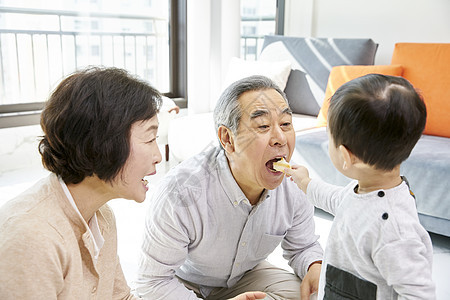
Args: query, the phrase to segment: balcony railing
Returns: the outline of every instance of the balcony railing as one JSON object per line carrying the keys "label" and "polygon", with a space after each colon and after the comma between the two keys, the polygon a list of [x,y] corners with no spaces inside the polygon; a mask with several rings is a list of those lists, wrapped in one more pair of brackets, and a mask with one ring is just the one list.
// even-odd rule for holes
{"label": "balcony railing", "polygon": [[[262,49],[263,44],[265,35],[275,34],[274,33],[276,29],[276,16],[264,16],[262,17],[242,17],[241,20],[243,27],[253,24],[252,28],[254,28],[255,34],[241,34],[241,58],[248,60],[256,60]],[[265,28],[261,28],[261,24],[267,24],[270,29]]]}
{"label": "balcony railing", "polygon": [[42,104],[33,105],[32,103],[43,102],[60,79],[78,69],[90,65],[104,65],[125,68],[151,83],[163,92],[169,89],[169,52],[168,19],[141,15],[102,13],[81,14],[80,12],[0,7],[0,114],[13,114],[15,105],[21,103],[28,103],[28,106],[18,105],[22,109],[29,106],[30,111],[38,109]]}

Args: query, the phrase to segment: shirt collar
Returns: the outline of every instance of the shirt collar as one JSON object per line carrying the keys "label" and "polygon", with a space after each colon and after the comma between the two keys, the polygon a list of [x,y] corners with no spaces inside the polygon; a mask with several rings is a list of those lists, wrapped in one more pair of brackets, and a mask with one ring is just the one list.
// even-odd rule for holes
{"label": "shirt collar", "polygon": [[[237,183],[231,172],[226,155],[224,150],[222,149],[219,153],[217,157],[218,165],[218,178],[224,190],[227,195],[229,200],[232,204],[235,207],[239,206],[242,201],[247,205],[251,206],[249,201]],[[264,190],[257,204],[258,205],[264,201],[265,199],[269,198],[271,194],[269,190]]]}
{"label": "shirt collar", "polygon": [[60,176],[58,178],[59,182],[67,198],[74,209],[82,220],[86,227],[89,234],[93,237],[94,249],[95,253],[94,254],[95,259],[97,259],[100,251],[104,243],[104,239],[102,235],[99,227],[98,220],[96,214],[94,214],[87,224],[81,214],[67,186]]}

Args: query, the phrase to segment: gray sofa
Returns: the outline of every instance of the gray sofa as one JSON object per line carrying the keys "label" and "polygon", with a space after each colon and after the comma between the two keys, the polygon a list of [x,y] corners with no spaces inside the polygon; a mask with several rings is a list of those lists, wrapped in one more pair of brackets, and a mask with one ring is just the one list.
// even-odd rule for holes
{"label": "gray sofa", "polygon": [[[428,231],[448,236],[450,236],[450,193],[448,193],[448,182],[450,174],[450,138],[427,135],[423,135],[413,150],[410,156],[401,166],[401,173],[407,178],[416,197],[416,202],[420,220],[422,224]],[[346,185],[350,180],[341,174],[334,168],[328,155],[328,138],[324,127],[322,130],[313,130],[307,133],[299,134],[296,140],[296,149],[297,159],[308,165],[310,169],[314,170],[315,175],[328,182],[339,185]]]}
{"label": "gray sofa", "polygon": [[[290,60],[292,68],[284,90],[293,111],[293,124],[297,135],[296,146],[292,160],[297,163],[306,165],[310,170],[312,176],[316,176],[334,184],[345,185],[349,180],[335,170],[328,156],[325,128],[315,128],[317,115],[323,103],[330,71],[334,66],[347,65],[373,65],[378,45],[370,39],[305,38],[278,36],[266,36],[259,60],[271,61]],[[446,191],[450,175],[450,138],[424,135],[420,140],[409,158],[402,166],[402,173],[407,177],[416,196],[417,206],[421,222],[428,231],[444,235],[450,236],[450,194]],[[176,161],[181,161],[217,143],[211,112],[202,114],[182,116],[171,121],[168,137],[172,156]],[[410,71],[415,66],[404,65]],[[424,67],[418,66],[421,72]]]}
{"label": "gray sofa", "polygon": [[[277,56],[277,60],[290,59],[294,67],[288,80],[285,91],[294,112],[294,118],[304,115],[316,116],[321,105],[331,67],[339,65],[368,65],[373,64],[377,46],[371,39],[322,39],[275,36],[266,36],[262,52],[290,53],[284,57]],[[450,176],[450,139],[446,137],[423,135],[409,157],[402,165],[401,172],[409,181],[412,190],[415,194],[420,221],[427,230],[434,233],[450,236],[450,194],[447,190]],[[331,163],[328,154],[328,144],[326,130],[322,128],[296,128],[297,133],[296,146],[293,161],[297,163],[306,165],[310,170],[312,176],[317,176],[330,183],[344,186],[350,180],[338,172]],[[313,89],[321,89],[323,93],[318,92]]]}

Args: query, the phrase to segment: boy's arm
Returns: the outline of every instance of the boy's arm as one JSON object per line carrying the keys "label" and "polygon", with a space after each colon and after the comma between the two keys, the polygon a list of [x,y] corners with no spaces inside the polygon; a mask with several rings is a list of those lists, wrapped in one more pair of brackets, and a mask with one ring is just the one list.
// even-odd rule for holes
{"label": "boy's arm", "polygon": [[289,169],[285,169],[285,173],[291,180],[295,182],[300,189],[307,195],[308,200],[312,202],[313,205],[334,215],[336,214],[336,210],[340,203],[342,198],[342,193],[343,187],[332,185],[316,179],[310,179],[308,171],[304,166],[294,165]]}

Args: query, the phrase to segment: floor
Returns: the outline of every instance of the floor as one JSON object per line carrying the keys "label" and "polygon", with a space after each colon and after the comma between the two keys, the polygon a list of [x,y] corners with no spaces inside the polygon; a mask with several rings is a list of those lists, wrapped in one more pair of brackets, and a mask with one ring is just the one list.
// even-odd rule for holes
{"label": "floor", "polygon": [[[149,201],[140,204],[130,201],[120,199],[110,200],[109,203],[115,212],[117,222],[119,247],[118,248],[120,260],[127,280],[132,284],[137,270],[137,262],[139,254],[140,243],[143,232],[145,215]],[[434,251],[433,276],[437,289],[437,300],[446,300],[450,299],[450,238],[438,235],[431,234]],[[0,206],[6,201],[15,196],[41,178],[49,174],[41,167],[35,166],[31,168],[0,173]],[[319,241],[324,248],[332,220],[329,215],[318,210],[315,215],[316,227],[316,231],[320,236]],[[173,159],[168,162],[163,162],[157,166],[157,174],[152,177],[150,181],[150,186],[148,197],[152,190],[152,186],[155,186],[168,170],[176,164]],[[277,248],[269,257],[269,261],[279,266],[289,270],[287,263],[281,256],[281,249]]]}

